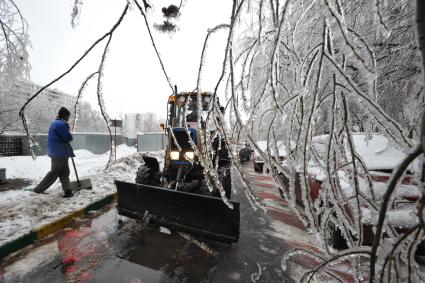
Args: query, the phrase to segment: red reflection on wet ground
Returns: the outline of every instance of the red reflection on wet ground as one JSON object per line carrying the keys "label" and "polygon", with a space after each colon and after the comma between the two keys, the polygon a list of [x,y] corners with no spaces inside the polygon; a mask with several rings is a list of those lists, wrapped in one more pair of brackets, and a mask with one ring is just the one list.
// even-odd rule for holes
{"label": "red reflection on wet ground", "polygon": [[81,250],[78,245],[82,238],[87,236],[92,232],[88,230],[73,230],[66,233],[58,242],[58,247],[62,254],[62,262],[65,264],[73,264],[79,261],[91,252],[90,250]]}
{"label": "red reflection on wet ground", "polygon": [[4,268],[1,264],[0,266],[0,283],[3,283],[4,272]]}
{"label": "red reflection on wet ground", "polygon": [[66,232],[62,238],[58,242],[58,248],[62,255],[63,272],[69,277],[80,282],[86,282],[92,279],[93,275],[91,270],[95,267],[101,264],[103,256],[107,250],[105,247],[105,243],[99,238],[99,233],[94,233],[90,228],[81,228],[78,230],[73,230]]}

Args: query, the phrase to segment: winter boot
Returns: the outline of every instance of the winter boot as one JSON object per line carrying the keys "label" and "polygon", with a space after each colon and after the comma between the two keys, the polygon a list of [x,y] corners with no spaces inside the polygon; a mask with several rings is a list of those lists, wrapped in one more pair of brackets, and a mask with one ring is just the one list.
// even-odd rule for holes
{"label": "winter boot", "polygon": [[65,193],[63,197],[64,198],[69,198],[74,196],[74,195],[72,191],[69,191],[65,192]]}

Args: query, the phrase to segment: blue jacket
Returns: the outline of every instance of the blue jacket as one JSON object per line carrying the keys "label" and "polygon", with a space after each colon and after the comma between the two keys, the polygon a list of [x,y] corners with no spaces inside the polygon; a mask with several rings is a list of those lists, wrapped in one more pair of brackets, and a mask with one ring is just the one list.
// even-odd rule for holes
{"label": "blue jacket", "polygon": [[74,140],[70,132],[70,128],[68,123],[64,120],[58,118],[54,120],[50,126],[48,134],[48,141],[47,145],[48,151],[48,156],[52,157],[61,158],[67,158],[73,155],[71,148],[66,144]]}

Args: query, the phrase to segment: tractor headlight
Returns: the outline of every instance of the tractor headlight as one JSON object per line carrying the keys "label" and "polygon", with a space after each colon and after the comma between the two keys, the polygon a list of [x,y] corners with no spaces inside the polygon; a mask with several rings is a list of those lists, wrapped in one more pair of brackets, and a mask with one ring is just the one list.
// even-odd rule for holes
{"label": "tractor headlight", "polygon": [[170,155],[171,160],[179,160],[179,152],[177,151],[172,151],[171,150]]}
{"label": "tractor headlight", "polygon": [[194,158],[194,152],[189,151],[185,153],[185,157],[189,160],[193,160]]}

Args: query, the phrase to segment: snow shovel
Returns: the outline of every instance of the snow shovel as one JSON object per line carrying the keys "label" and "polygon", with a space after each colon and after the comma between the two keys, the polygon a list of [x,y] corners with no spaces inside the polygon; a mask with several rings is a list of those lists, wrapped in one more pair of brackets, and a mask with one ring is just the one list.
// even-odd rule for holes
{"label": "snow shovel", "polygon": [[85,179],[81,180],[79,179],[75,163],[73,158],[74,154],[72,146],[71,147],[70,143],[67,143],[72,153],[71,156],[71,158],[73,166],[77,181],[71,182],[70,183],[70,187],[72,191],[78,191],[84,189],[92,189],[91,179]]}
{"label": "snow shovel", "polygon": [[220,198],[178,191],[157,187],[133,183],[129,183],[115,180],[118,194],[117,209],[119,214],[136,219],[142,219],[147,211],[151,220],[161,225],[178,231],[187,232],[193,235],[218,241],[228,243],[237,242],[239,238],[240,215],[239,206],[239,202],[231,201],[233,205],[233,209],[228,208]]}

